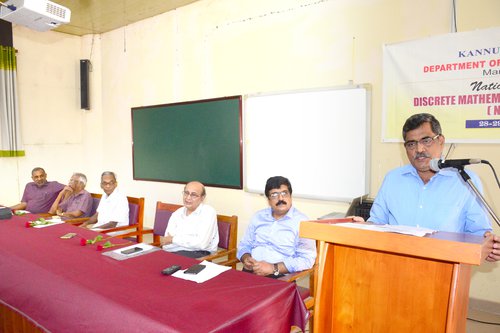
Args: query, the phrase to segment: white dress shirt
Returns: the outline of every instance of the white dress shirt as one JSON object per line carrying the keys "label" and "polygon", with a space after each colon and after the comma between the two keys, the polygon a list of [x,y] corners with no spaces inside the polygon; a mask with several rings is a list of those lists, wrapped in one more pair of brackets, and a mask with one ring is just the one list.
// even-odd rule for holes
{"label": "white dress shirt", "polygon": [[201,203],[194,212],[186,216],[186,208],[182,207],[175,211],[170,218],[164,235],[170,234],[173,238],[172,244],[163,245],[163,249],[170,252],[183,251],[198,251],[202,250],[216,253],[219,240],[217,221],[217,217],[215,209],[208,205]]}
{"label": "white dress shirt", "polygon": [[123,194],[116,188],[110,195],[104,194],[103,195],[100,201],[97,209],[98,215],[98,220],[96,224],[91,227],[94,228],[98,228],[102,225],[106,224],[110,222],[117,222],[116,227],[125,226],[129,225],[129,206],[128,202],[127,197]]}

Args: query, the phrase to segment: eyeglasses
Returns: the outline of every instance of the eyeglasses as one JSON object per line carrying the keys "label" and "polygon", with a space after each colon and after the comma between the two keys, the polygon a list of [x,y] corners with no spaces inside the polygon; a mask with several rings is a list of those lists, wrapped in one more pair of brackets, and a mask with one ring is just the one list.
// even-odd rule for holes
{"label": "eyeglasses", "polygon": [[269,198],[273,200],[277,199],[280,196],[284,198],[288,197],[289,196],[289,192],[287,191],[284,191],[280,192],[274,192],[269,194]]}
{"label": "eyeglasses", "polygon": [[418,144],[420,144],[426,147],[430,147],[433,143],[441,134],[438,134],[433,137],[425,137],[417,141],[418,140],[413,140],[405,142],[404,145],[407,150],[413,150],[417,148]]}
{"label": "eyeglasses", "polygon": [[190,198],[196,199],[202,196],[200,196],[200,195],[195,192],[191,192],[191,193],[188,191],[182,191],[183,196],[188,197],[192,197]]}
{"label": "eyeglasses", "polygon": [[116,182],[114,181],[110,181],[112,182],[101,182],[101,186],[112,186],[116,184]]}

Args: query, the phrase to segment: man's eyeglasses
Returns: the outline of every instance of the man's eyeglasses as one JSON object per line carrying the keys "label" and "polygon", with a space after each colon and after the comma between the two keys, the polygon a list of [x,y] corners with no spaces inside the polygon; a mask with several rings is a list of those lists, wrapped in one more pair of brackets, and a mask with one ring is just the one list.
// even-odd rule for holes
{"label": "man's eyeglasses", "polygon": [[280,196],[284,198],[288,197],[289,196],[289,192],[287,191],[284,191],[280,192],[274,192],[269,194],[269,198],[274,200],[278,198]]}
{"label": "man's eyeglasses", "polygon": [[418,140],[413,140],[405,142],[404,145],[407,150],[413,150],[417,148],[418,144],[420,144],[426,147],[430,147],[433,143],[441,134],[438,134],[433,137],[425,137],[417,141]]}
{"label": "man's eyeglasses", "polygon": [[188,191],[182,191],[183,196],[188,197],[192,197],[190,198],[196,199],[200,197],[200,195],[195,192],[191,192],[191,193]]}
{"label": "man's eyeglasses", "polygon": [[101,182],[101,186],[112,186],[116,184],[116,182],[114,181],[110,181],[112,182]]}

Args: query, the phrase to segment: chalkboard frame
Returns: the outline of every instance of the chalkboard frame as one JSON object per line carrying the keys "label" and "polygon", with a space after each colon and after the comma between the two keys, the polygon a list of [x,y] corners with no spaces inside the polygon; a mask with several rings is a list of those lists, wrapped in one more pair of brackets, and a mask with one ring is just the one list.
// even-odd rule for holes
{"label": "chalkboard frame", "polygon": [[[206,186],[239,189],[243,189],[243,168],[242,109],[242,95],[173,103],[138,107],[131,108],[132,136],[132,151],[133,179],[138,180],[185,184],[190,181],[197,180],[201,182]],[[207,125],[206,121],[208,113],[210,113],[210,122],[217,130],[217,138],[209,133],[202,138],[211,138],[208,157],[196,153],[183,154],[186,150],[182,145],[182,140],[165,131],[163,140],[172,140],[177,143],[175,152],[182,152],[182,158],[193,165],[204,165],[203,171],[192,171],[190,175],[176,178],[175,171],[162,171],[165,175],[159,175],[148,176],[148,171],[144,169],[139,160],[145,156],[154,159],[150,148],[140,148],[146,146],[152,139],[149,135],[153,135],[157,138],[154,130],[144,131],[145,121],[150,121],[149,117],[160,117],[165,121],[177,120],[184,117],[188,117],[186,111],[196,113],[196,117],[190,116],[188,126],[175,122],[182,128],[175,128],[175,132],[187,135],[197,135],[196,129]],[[228,179],[213,181],[207,179],[206,175],[220,174],[221,173],[229,173]],[[217,142],[221,136],[227,139],[223,146]],[[166,152],[170,152],[167,141],[162,141]],[[224,163],[222,158],[229,159],[229,163]],[[226,156],[220,156],[221,152],[225,152]],[[182,173],[190,173],[183,168]],[[162,168],[161,164],[153,167]],[[219,157],[222,163],[218,163]]]}

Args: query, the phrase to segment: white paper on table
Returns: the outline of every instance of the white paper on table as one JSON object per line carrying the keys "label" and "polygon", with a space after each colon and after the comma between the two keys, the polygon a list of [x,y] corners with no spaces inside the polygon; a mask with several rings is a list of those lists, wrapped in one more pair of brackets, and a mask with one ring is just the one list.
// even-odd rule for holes
{"label": "white paper on table", "polygon": [[[59,224],[66,223],[60,219],[45,219],[46,222],[49,222],[49,224],[45,224],[37,225],[33,226],[33,228],[43,228],[48,227]],[[34,222],[36,222],[35,220]]]}
{"label": "white paper on table", "polygon": [[202,271],[197,274],[184,274],[184,270],[180,270],[171,275],[173,276],[182,279],[191,281],[199,283],[202,283],[211,279],[226,271],[231,269],[232,267],[219,265],[205,260],[199,263],[206,266]]}
{"label": "white paper on table", "polygon": [[[114,259],[119,260],[123,260],[139,256],[160,250],[162,250],[160,248],[144,243],[137,243],[139,244],[134,244],[129,246],[123,247],[120,248],[116,250],[103,252],[102,255],[108,256]],[[124,254],[121,252],[135,247],[139,247],[143,250],[138,252],[137,252],[129,254]]]}
{"label": "white paper on table", "polygon": [[382,225],[372,224],[350,223],[340,223],[334,225],[339,226],[348,227],[369,230],[383,232],[390,232],[411,235],[422,237],[428,234],[436,233],[436,230],[425,228],[417,227],[402,225],[392,225],[386,224]]}

